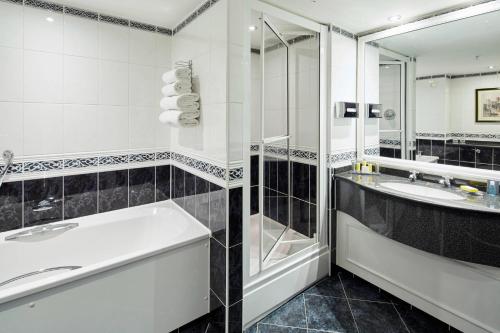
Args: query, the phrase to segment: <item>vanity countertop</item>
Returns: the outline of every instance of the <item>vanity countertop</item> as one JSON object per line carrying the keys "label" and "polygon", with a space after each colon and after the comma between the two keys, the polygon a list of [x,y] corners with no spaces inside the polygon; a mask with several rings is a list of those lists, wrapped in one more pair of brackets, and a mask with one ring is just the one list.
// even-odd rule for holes
{"label": "vanity countertop", "polygon": [[[440,206],[477,211],[500,214],[500,196],[491,196],[483,192],[477,195],[473,194],[468,194],[464,192],[457,187],[446,188],[438,184],[430,182],[418,180],[412,183],[406,178],[386,174],[372,175],[355,175],[350,172],[336,174],[335,177],[350,181],[365,188],[380,192],[397,197],[401,197],[416,201]],[[455,194],[463,197],[463,200],[452,200],[440,198],[431,198],[405,192],[390,189],[381,185],[381,183],[401,183],[418,185],[441,190]]]}

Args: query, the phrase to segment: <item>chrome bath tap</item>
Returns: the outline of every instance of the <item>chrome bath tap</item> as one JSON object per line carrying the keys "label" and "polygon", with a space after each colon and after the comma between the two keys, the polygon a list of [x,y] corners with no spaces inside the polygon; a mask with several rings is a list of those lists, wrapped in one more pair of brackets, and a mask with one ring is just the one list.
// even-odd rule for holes
{"label": "chrome bath tap", "polygon": [[408,178],[410,182],[414,183],[417,179],[418,172],[415,170],[411,170],[410,173],[409,178]]}
{"label": "chrome bath tap", "polygon": [[11,166],[13,164],[14,154],[13,152],[9,150],[5,150],[2,155],[3,161],[4,159],[5,164],[3,168],[0,173],[0,186],[2,185],[4,177]]}

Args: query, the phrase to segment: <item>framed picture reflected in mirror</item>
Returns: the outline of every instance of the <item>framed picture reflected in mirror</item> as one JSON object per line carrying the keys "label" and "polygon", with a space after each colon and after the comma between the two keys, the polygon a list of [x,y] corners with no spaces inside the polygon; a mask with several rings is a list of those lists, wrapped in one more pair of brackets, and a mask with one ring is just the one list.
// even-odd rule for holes
{"label": "framed picture reflected in mirror", "polygon": [[476,122],[500,122],[500,88],[484,88],[482,89],[476,89]]}

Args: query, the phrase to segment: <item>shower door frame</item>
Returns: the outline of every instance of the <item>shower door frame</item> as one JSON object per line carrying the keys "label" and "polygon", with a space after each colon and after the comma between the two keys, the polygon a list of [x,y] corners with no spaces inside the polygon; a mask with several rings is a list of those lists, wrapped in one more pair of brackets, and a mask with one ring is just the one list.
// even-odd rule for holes
{"label": "shower door frame", "polygon": [[[251,10],[293,23],[319,34],[319,120],[317,166],[317,234],[316,243],[270,266],[254,275],[250,275],[250,213],[244,215],[243,220],[243,318],[244,325],[246,326],[260,318],[277,306],[319,279],[329,274],[330,264],[328,212],[328,185],[327,162],[328,129],[329,73],[330,54],[329,43],[330,34],[327,26],[286,11],[258,0],[251,0]],[[250,170],[250,152],[248,148],[245,157],[245,170]],[[249,129],[243,143],[250,148],[251,140]],[[244,200],[244,211],[250,212],[250,200]],[[250,125],[251,111],[249,107],[244,115]],[[251,94],[248,83],[245,94],[250,101]],[[250,176],[244,180],[244,187],[250,187]],[[244,79],[250,82],[250,75]]]}
{"label": "shower door frame", "polygon": [[[283,236],[290,228],[290,221],[291,203],[290,198],[291,182],[290,155],[289,151],[290,147],[290,131],[289,86],[289,43],[282,37],[280,32],[274,25],[271,20],[266,14],[262,13],[261,28],[261,48],[262,50],[260,59],[261,81],[261,102],[260,115],[261,119],[260,130],[261,137],[259,153],[259,193],[260,237],[259,266],[259,273],[265,269],[264,265],[266,260],[280,242]],[[288,204],[287,225],[266,255],[264,252],[263,246],[264,238],[264,188],[265,180],[264,176],[265,152],[265,145],[286,140],[287,163],[288,169],[288,187],[287,196]],[[266,55],[265,48],[265,29],[266,25],[278,38],[282,42],[286,48],[286,134],[267,138],[265,134],[266,130],[265,105],[266,98],[265,71],[265,59]]]}

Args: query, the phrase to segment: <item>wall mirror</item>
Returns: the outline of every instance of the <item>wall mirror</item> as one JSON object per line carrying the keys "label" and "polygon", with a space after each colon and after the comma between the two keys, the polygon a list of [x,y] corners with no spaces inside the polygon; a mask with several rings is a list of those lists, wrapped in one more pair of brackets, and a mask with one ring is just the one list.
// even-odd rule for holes
{"label": "wall mirror", "polygon": [[393,33],[380,33],[361,38],[364,56],[364,139],[364,155],[379,155],[384,157],[496,171],[500,171],[500,42],[500,11],[489,8],[478,15],[466,15],[458,20],[461,12],[443,15],[443,21],[439,17],[430,19],[433,24],[410,24],[414,28],[402,29],[393,28]]}

